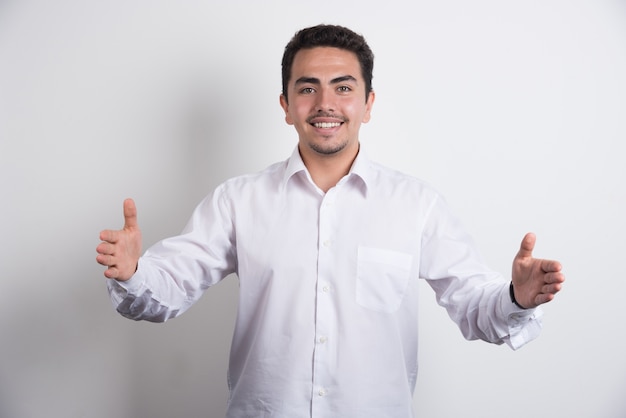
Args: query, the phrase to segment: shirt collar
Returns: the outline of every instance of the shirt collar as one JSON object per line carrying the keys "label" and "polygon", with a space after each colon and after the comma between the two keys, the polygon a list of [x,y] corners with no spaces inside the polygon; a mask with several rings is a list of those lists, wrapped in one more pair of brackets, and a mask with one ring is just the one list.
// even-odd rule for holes
{"label": "shirt collar", "polygon": [[363,187],[364,193],[372,183],[372,179],[373,175],[372,170],[372,164],[366,152],[364,151],[362,146],[361,146],[353,164],[351,168],[350,173],[359,177],[363,183]]}
{"label": "shirt collar", "polygon": [[[359,152],[356,157],[349,172],[348,177],[352,176],[356,176],[361,179],[363,187],[363,192],[365,193],[372,180],[372,174],[371,161],[360,146]],[[283,180],[283,188],[295,174],[302,172],[310,179],[310,175],[302,159],[297,146],[296,146],[287,162]]]}
{"label": "shirt collar", "polygon": [[300,172],[308,172],[299,152],[298,147],[296,146],[287,162],[286,168],[284,174],[283,182],[283,186],[286,186],[291,177]]}

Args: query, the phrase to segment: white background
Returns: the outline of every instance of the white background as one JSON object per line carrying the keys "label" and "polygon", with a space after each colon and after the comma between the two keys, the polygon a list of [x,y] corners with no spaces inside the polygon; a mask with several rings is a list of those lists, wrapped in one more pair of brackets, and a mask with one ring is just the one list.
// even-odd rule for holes
{"label": "white background", "polygon": [[626,172],[623,160],[626,131],[626,2],[617,0],[443,1],[215,1],[19,1],[0,1],[0,418],[60,417],[121,418],[222,417],[227,397],[226,370],[238,285],[232,277],[213,288],[186,315],[165,324],[138,323],[121,318],[110,306],[101,267],[94,262],[99,230],[122,226],[122,200],[135,197],[146,246],[181,230],[196,203],[220,182],[287,158],[296,143],[296,133],[285,123],[278,103],[282,49],[297,29],[319,23],[341,23],[365,35],[376,55],[373,84],[377,94],[372,120],[361,132],[362,144],[374,159],[426,180],[442,191],[477,241],[488,262],[506,275],[524,232],[533,231],[539,236],[535,255],[561,260],[569,281],[556,301],[547,306],[543,336],[519,351],[464,339],[424,285],[422,295],[420,370],[414,405],[418,417],[532,417],[623,418],[626,414],[625,298]]}

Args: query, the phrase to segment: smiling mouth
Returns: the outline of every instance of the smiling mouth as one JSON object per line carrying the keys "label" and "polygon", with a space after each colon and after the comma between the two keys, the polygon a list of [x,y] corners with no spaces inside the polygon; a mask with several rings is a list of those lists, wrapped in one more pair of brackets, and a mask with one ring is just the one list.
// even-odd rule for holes
{"label": "smiling mouth", "polygon": [[312,123],[312,125],[316,128],[324,129],[328,129],[338,127],[343,123],[339,122],[318,122],[316,123]]}

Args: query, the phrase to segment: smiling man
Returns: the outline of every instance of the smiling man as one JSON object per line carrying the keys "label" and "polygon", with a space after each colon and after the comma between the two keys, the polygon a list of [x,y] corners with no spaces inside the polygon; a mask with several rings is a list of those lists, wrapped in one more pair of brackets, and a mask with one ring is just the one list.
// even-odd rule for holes
{"label": "smiling man", "polygon": [[294,126],[299,136],[299,153],[315,183],[324,191],[335,185],[340,178],[347,174],[359,150],[358,134],[361,124],[369,121],[371,109],[374,101],[374,93],[366,84],[357,55],[353,51],[332,47],[319,47],[299,50],[291,65],[290,81],[280,97],[280,102],[285,112],[287,123]]}
{"label": "smiling man", "polygon": [[300,30],[287,45],[283,58],[283,91],[279,99],[287,122],[295,127],[299,141],[290,158],[256,174],[237,177],[223,183],[199,204],[181,235],[163,240],[141,254],[141,237],[133,200],[124,201],[124,229],[101,231],[97,259],[104,267],[113,304],[122,315],[137,320],[164,321],[185,312],[209,287],[235,272],[240,282],[239,305],[230,355],[228,417],[343,417],[412,417],[412,398],[417,376],[417,323],[419,278],[427,281],[466,339],[479,339],[517,349],[539,335],[541,313],[537,306],[552,300],[565,279],[559,262],[532,258],[535,236],[527,233],[514,260],[512,276],[508,280],[485,266],[474,246],[437,191],[417,179],[372,162],[359,147],[359,126],[369,121],[375,96],[371,86],[373,55],[363,37],[341,26],[322,25]]}

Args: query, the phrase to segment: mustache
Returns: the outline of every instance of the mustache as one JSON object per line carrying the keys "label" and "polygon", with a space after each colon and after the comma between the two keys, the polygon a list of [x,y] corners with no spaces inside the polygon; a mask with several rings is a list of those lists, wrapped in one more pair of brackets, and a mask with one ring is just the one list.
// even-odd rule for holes
{"label": "mustache", "polygon": [[321,111],[311,115],[306,119],[307,123],[312,123],[313,120],[317,118],[329,118],[336,119],[342,122],[347,122],[348,120],[346,117],[332,113],[323,111]]}

